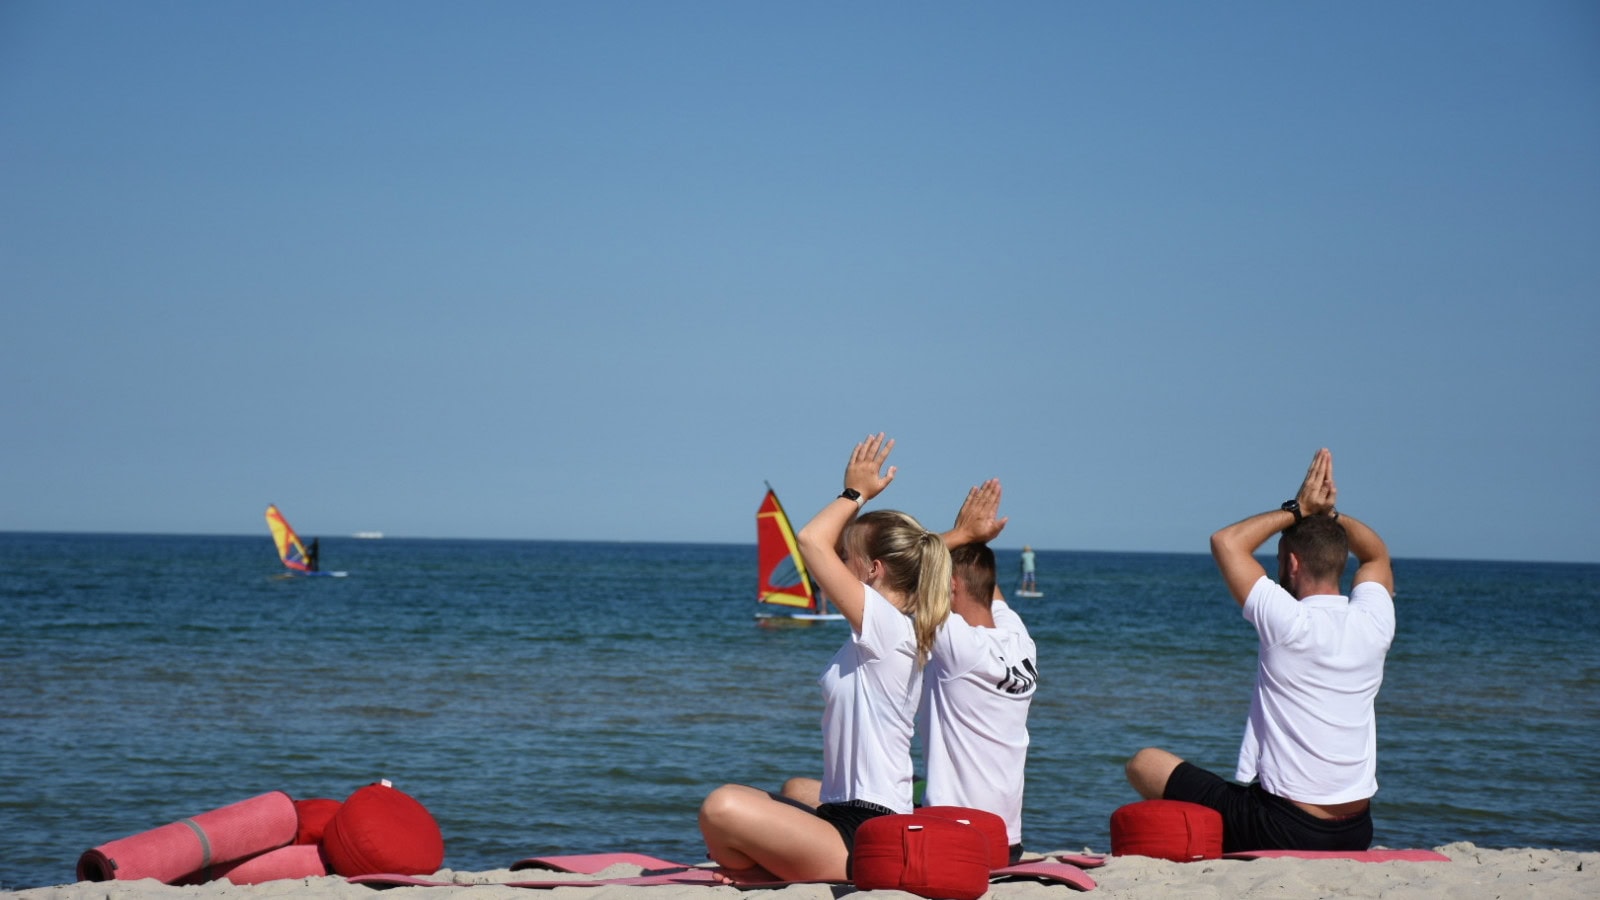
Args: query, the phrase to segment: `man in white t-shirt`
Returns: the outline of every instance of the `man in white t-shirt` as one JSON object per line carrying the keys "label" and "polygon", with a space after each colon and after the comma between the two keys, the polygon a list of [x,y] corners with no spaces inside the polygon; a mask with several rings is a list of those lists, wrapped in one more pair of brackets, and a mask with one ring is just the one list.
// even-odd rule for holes
{"label": "man in white t-shirt", "polygon": [[[1385,544],[1371,528],[1336,509],[1331,453],[1324,448],[1315,455],[1296,499],[1218,531],[1211,539],[1212,553],[1232,595],[1258,633],[1260,643],[1255,690],[1233,784],[1162,749],[1144,748],[1127,763],[1127,777],[1141,796],[1195,802],[1219,810],[1224,820],[1224,852],[1270,849],[1366,850],[1373,839],[1369,800],[1377,790],[1375,698],[1382,681],[1385,656],[1395,633],[1393,568]],[[1279,531],[1277,582],[1269,578],[1253,553]],[[1339,592],[1344,570],[1351,553],[1359,563],[1348,598]]]}
{"label": "man in white t-shirt", "polygon": [[927,783],[925,797],[929,806],[957,806],[992,811],[1005,821],[1013,863],[1022,852],[1021,821],[1025,765],[1029,738],[1026,719],[1038,681],[1037,650],[1020,617],[995,594],[995,555],[985,543],[970,543],[953,547],[951,554],[955,578],[950,616],[939,631],[923,677],[923,695],[917,722],[925,753]]}
{"label": "man in white t-shirt", "polygon": [[[954,578],[951,614],[940,630],[922,678],[924,687],[937,680],[941,685],[935,697],[925,690],[917,719],[928,765],[925,805],[951,805],[989,810],[1005,819],[1013,862],[1021,853],[1021,815],[1025,758],[1029,739],[1025,721],[1038,678],[1036,649],[1020,617],[998,596],[993,552],[985,545],[1002,531],[1008,519],[997,514],[1003,490],[997,478],[970,489],[951,530],[941,536],[951,549]],[[820,804],[820,781],[799,776],[786,781],[781,795],[810,807]]]}

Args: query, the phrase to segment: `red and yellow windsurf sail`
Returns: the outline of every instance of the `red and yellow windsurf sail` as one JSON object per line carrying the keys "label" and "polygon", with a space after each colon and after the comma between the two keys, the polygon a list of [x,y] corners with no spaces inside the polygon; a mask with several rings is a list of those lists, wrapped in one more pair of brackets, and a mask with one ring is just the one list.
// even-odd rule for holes
{"label": "red and yellow windsurf sail", "polygon": [[268,505],[265,514],[266,520],[273,537],[277,550],[283,565],[292,570],[303,572],[310,571],[306,548],[279,510],[273,505]]}
{"label": "red and yellow windsurf sail", "polygon": [[758,560],[758,601],[767,604],[814,610],[818,609],[817,594],[799,551],[794,531],[774,491],[769,487],[757,514]]}

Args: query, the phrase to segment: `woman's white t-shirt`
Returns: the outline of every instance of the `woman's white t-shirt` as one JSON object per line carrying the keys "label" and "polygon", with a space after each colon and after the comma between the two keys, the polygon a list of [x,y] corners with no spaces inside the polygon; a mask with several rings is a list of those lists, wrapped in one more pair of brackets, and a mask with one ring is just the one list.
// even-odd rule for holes
{"label": "woman's white t-shirt", "polygon": [[902,813],[911,813],[913,770],[910,748],[914,718],[921,691],[921,668],[916,664],[917,650],[912,620],[871,587],[866,587],[861,629],[839,649],[819,679],[825,700],[822,722],[824,761],[820,802],[866,801]]}

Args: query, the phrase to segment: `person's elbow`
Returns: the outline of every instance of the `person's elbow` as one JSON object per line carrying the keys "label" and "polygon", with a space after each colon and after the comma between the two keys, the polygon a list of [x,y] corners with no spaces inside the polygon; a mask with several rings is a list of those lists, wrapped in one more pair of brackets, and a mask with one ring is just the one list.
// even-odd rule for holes
{"label": "person's elbow", "polygon": [[1210,538],[1210,550],[1214,559],[1220,561],[1230,557],[1237,552],[1237,541],[1233,539],[1232,530],[1225,528],[1212,534]]}
{"label": "person's elbow", "polygon": [[797,545],[803,556],[808,558],[821,551],[831,549],[831,542],[821,538],[814,527],[808,524],[800,530],[796,537]]}

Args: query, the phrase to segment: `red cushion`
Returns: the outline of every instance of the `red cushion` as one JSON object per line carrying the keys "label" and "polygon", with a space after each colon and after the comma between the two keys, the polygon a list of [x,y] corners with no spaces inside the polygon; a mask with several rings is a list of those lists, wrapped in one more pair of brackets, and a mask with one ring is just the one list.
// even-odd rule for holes
{"label": "red cushion", "polygon": [[1004,820],[997,814],[984,810],[952,806],[931,806],[918,808],[915,814],[945,818],[962,821],[975,827],[984,834],[989,850],[989,864],[991,869],[1006,868],[1010,863],[1010,844]]}
{"label": "red cushion", "polygon": [[868,820],[857,830],[850,864],[855,885],[862,890],[903,890],[931,900],[976,900],[989,889],[990,853],[987,840],[978,828],[952,819],[922,815],[885,815]]}
{"label": "red cushion", "polygon": [[1178,801],[1155,799],[1126,805],[1116,810],[1110,818],[1112,855],[1138,855],[1180,862],[1220,858],[1223,846],[1223,824],[1221,815],[1216,810],[1197,804]]}
{"label": "red cushion", "polygon": [[334,872],[345,877],[380,873],[414,875],[434,873],[442,866],[444,852],[442,834],[434,818],[419,802],[400,791],[381,783],[361,787],[347,799],[329,822],[323,837],[322,847]]}
{"label": "red cushion", "polygon": [[320,843],[328,823],[342,806],[341,801],[325,798],[313,798],[293,801],[298,817],[298,829],[294,844],[299,845],[316,844]]}

